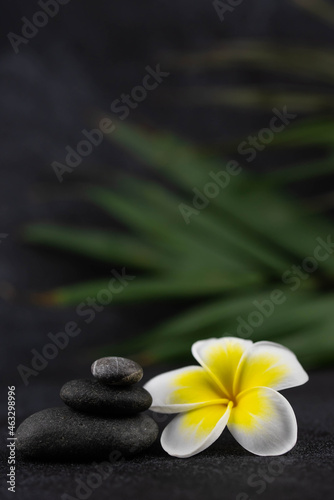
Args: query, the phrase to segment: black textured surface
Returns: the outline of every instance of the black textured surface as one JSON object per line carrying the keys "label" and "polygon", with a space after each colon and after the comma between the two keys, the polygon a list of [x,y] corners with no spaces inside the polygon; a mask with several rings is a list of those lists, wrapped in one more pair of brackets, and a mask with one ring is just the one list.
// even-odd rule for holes
{"label": "black textured surface", "polygon": [[[331,498],[334,485],[334,403],[333,398],[334,370],[324,370],[310,373],[310,381],[303,386],[285,391],[284,394],[293,406],[299,425],[299,436],[295,448],[286,455],[279,457],[257,457],[243,450],[226,430],[214,445],[199,455],[188,459],[180,459],[169,457],[161,448],[159,441],[143,454],[134,458],[115,462],[111,473],[98,488],[92,490],[91,499],[144,500],[150,499],[175,500],[202,500],[206,498],[217,500],[245,500],[249,498],[261,500],[281,500],[287,498],[291,500],[326,500]],[[41,499],[59,500],[64,492],[75,497],[79,479],[86,483],[96,466],[92,464],[65,464],[33,463],[19,459],[18,464],[16,496],[4,491],[2,498],[16,498],[20,500]],[[170,417],[151,414],[162,429]],[[36,406],[43,393],[43,385],[35,393],[35,399],[30,403]],[[2,460],[1,477],[5,478],[6,468]],[[154,373],[145,374],[146,380]],[[44,405],[50,396],[44,396]]]}
{"label": "black textured surface", "polygon": [[16,446],[18,454],[29,459],[66,462],[72,460],[80,462],[87,460],[108,460],[112,454],[118,453],[123,456],[130,456],[146,449],[154,442],[158,434],[158,426],[148,415],[144,414],[119,418],[105,418],[76,412],[64,406],[46,409],[36,413],[27,418],[18,428],[16,434]]}
{"label": "black textured surface", "polygon": [[103,385],[96,380],[84,379],[80,379],[70,381],[64,384],[60,392],[60,396],[64,403],[75,410],[87,413],[109,416],[127,414],[135,414],[146,410],[152,405],[152,396],[143,388],[138,386],[124,387],[113,387]]}
{"label": "black textured surface", "polygon": [[97,360],[93,363],[91,369],[93,376],[97,378],[101,382],[110,385],[130,385],[138,382],[142,379],[143,373],[142,367],[134,361],[126,358],[118,357],[105,357]]}

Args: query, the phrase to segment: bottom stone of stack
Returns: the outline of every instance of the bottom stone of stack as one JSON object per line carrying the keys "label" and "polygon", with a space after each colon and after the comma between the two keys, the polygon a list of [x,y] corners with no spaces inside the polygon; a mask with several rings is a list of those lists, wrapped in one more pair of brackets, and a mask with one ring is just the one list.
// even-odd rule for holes
{"label": "bottom stone of stack", "polygon": [[70,461],[107,460],[117,452],[121,456],[127,457],[142,452],[153,444],[158,435],[158,427],[152,418],[145,414],[139,414],[134,416],[119,418],[107,418],[94,416],[77,412],[65,407],[57,407],[43,410],[28,417],[18,428],[16,434],[16,444],[18,452],[25,458],[44,461]]}

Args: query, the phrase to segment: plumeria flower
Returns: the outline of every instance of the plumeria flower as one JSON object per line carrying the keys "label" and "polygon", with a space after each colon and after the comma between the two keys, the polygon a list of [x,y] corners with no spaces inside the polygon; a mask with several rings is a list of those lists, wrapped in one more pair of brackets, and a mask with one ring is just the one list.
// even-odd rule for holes
{"label": "plumeria flower", "polygon": [[288,401],[277,391],[301,385],[308,381],[308,376],[294,354],[282,345],[266,341],[256,342],[230,337],[197,341],[192,347],[192,354],[201,366],[189,366],[159,375],[150,380],[145,386],[154,399],[150,410],[160,413],[179,413],[165,428],[161,437],[161,443],[164,450],[172,456],[187,458],[206,449],[219,438],[226,426],[237,441],[247,450],[257,455],[266,456],[282,455],[294,447],[297,439],[297,424],[294,412]]}

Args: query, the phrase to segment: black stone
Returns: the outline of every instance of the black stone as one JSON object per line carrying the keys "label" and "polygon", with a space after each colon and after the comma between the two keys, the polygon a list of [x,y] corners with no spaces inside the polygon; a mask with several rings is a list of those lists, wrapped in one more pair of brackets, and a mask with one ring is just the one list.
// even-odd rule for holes
{"label": "black stone", "polygon": [[143,369],[139,364],[129,359],[118,357],[105,357],[95,361],[92,365],[91,369],[93,376],[103,383],[110,385],[129,385],[134,384],[141,380],[143,376]]}
{"label": "black stone", "polygon": [[64,403],[73,409],[79,411],[104,416],[109,416],[132,415],[146,410],[152,405],[152,397],[143,387],[122,387],[122,388],[103,385],[96,380],[84,379],[79,379],[70,381],[64,384],[60,392],[60,396]]}
{"label": "black stone", "polygon": [[22,454],[24,458],[48,461],[67,461],[110,460],[117,455],[119,458],[133,455],[143,451],[153,444],[158,435],[158,427],[152,418],[145,414],[119,419],[110,419],[82,414],[65,407],[57,407],[43,410],[28,417],[19,427],[16,434],[17,439],[16,444],[18,452]]}

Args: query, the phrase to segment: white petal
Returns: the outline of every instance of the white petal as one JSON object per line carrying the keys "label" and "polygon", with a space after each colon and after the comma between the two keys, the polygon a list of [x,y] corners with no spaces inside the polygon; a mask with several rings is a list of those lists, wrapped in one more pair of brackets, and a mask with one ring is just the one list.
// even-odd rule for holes
{"label": "white petal", "polygon": [[244,392],[237,398],[237,405],[232,408],[230,418],[228,424],[228,428],[237,441],[247,450],[257,455],[264,456],[274,456],[283,454],[292,449],[296,442],[297,438],[297,424],[294,412],[287,400],[279,393],[271,389],[264,387],[257,387]]}
{"label": "white petal", "polygon": [[148,382],[144,387],[152,396],[153,402],[150,410],[163,413],[175,413],[187,411],[207,405],[221,402],[225,402],[224,396],[206,371],[201,366],[191,366],[164,373],[155,377]]}
{"label": "white petal", "polygon": [[161,444],[164,450],[172,456],[182,458],[186,458],[194,455],[204,450],[217,440],[223,431],[226,425],[230,415],[230,406],[219,405],[208,406],[190,411],[190,412],[180,414],[171,421],[164,430],[161,437]]}
{"label": "white petal", "polygon": [[245,340],[234,337],[224,337],[220,338],[214,338],[197,342],[192,345],[192,353],[195,358],[211,375],[224,392],[228,398],[233,398],[233,384],[238,365],[244,353],[248,351],[253,344],[251,340]]}
{"label": "white petal", "polygon": [[281,345],[271,342],[264,341],[255,343],[245,354],[241,360],[235,381],[234,390],[235,394],[253,387],[262,386],[269,387],[276,390],[280,390],[301,385],[308,381],[308,376],[307,374],[292,351]]}

